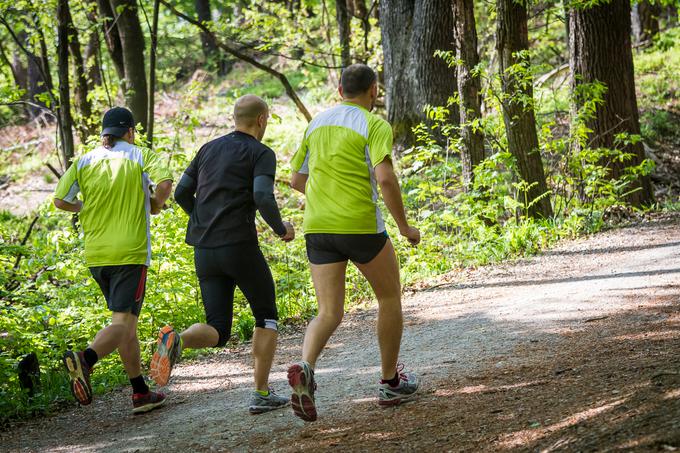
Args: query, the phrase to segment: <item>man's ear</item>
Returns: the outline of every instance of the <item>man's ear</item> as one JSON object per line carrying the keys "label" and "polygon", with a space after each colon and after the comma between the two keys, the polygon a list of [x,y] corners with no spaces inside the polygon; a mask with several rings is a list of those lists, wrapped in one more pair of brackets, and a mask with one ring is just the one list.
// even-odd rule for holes
{"label": "man's ear", "polygon": [[344,100],[344,91],[342,85],[339,85],[338,88],[338,92],[342,99],[343,98]]}

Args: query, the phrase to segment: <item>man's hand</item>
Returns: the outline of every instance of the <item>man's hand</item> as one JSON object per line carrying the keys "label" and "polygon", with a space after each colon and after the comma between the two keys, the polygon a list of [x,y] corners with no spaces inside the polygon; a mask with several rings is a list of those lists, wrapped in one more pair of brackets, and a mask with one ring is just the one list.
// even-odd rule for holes
{"label": "man's hand", "polygon": [[295,237],[295,233],[293,225],[289,222],[283,222],[284,225],[286,229],[286,233],[280,237],[284,242],[288,242],[292,241]]}
{"label": "man's hand", "polygon": [[408,240],[410,244],[414,246],[420,244],[421,236],[419,231],[416,227],[408,226],[402,231],[399,233]]}

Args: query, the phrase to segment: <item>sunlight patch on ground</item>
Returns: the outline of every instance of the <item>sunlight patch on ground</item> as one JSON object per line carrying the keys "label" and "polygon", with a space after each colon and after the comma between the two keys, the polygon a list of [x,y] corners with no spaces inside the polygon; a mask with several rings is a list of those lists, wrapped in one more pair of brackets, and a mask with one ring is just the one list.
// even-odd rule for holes
{"label": "sunlight patch on ground", "polygon": [[439,390],[435,391],[435,396],[451,396],[454,394],[462,394],[485,393],[492,393],[522,388],[545,384],[547,381],[539,380],[534,381],[524,382],[515,384],[498,386],[496,387],[491,387],[484,385],[469,386],[456,390]]}
{"label": "sunlight patch on ground", "polygon": [[666,399],[671,399],[680,398],[680,388],[666,392],[665,395],[664,393],[663,399],[668,400]]}
{"label": "sunlight patch on ground", "polygon": [[672,339],[680,337],[680,330],[664,330],[666,331],[652,332],[647,332],[617,336],[612,338],[614,340],[626,341],[629,340],[639,341],[646,340],[663,340]]}
{"label": "sunlight patch on ground", "polygon": [[544,427],[533,429],[528,429],[501,436],[499,446],[506,448],[516,448],[520,447],[549,435],[554,432],[579,423],[592,418],[610,410],[620,405],[625,402],[628,398],[623,398],[609,403],[601,402],[595,407],[582,411],[570,416],[557,423]]}

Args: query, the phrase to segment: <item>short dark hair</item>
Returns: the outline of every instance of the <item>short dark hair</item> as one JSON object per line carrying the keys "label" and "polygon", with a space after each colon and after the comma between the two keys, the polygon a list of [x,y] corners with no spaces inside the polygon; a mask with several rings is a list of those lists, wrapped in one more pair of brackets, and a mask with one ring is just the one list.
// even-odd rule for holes
{"label": "short dark hair", "polygon": [[341,84],[344,96],[349,98],[358,96],[368,91],[377,79],[376,72],[368,66],[364,64],[354,64],[347,67],[342,71],[341,78]]}

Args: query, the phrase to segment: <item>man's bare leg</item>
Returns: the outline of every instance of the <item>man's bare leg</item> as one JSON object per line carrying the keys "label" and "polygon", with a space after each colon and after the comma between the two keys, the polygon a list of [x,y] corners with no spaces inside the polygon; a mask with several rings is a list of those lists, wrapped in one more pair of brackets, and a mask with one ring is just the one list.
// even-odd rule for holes
{"label": "man's bare leg", "polygon": [[320,265],[310,264],[311,273],[318,305],[318,314],[309,324],[306,330],[303,345],[302,358],[314,369],[318,358],[326,344],[342,320],[344,314],[345,280],[347,261]]}
{"label": "man's bare leg", "polygon": [[215,347],[219,341],[219,334],[215,328],[205,323],[195,323],[180,334],[182,341],[182,348],[198,349],[201,348]]}
{"label": "man's bare leg", "polygon": [[382,376],[383,380],[389,380],[395,377],[403,328],[403,321],[401,305],[401,289],[398,263],[392,243],[389,239],[380,253],[371,261],[365,264],[356,264],[358,268],[367,279],[374,291],[379,304],[377,328],[379,345],[381,354]]}
{"label": "man's bare leg", "polygon": [[121,360],[128,377],[133,378],[141,375],[141,370],[140,347],[137,335],[137,325],[138,317],[129,313],[124,314],[128,316],[126,324],[128,326],[128,330],[124,335],[118,349]]}
{"label": "man's bare leg", "polygon": [[272,329],[255,327],[253,337],[252,352],[254,360],[254,379],[255,389],[261,391],[268,391],[268,380],[270,371],[275,353],[277,342],[278,332]]}
{"label": "man's bare leg", "polygon": [[137,316],[130,313],[113,312],[112,317],[112,321],[110,325],[99,331],[96,335],[89,348],[93,349],[97,354],[98,359],[101,359],[118,349],[122,342],[127,341],[130,330],[133,325],[136,332]]}

